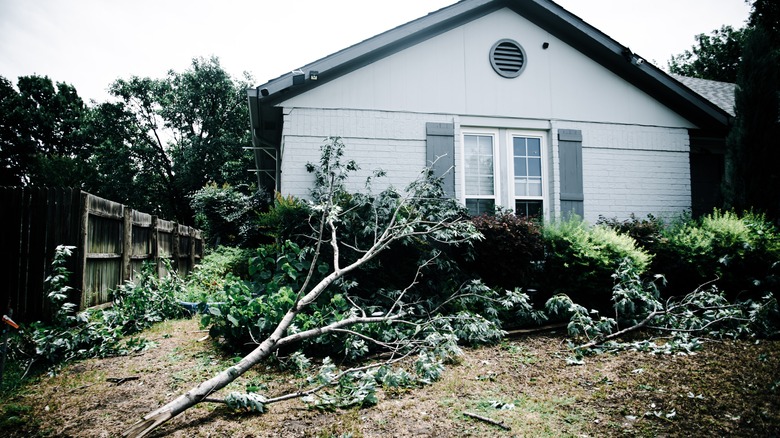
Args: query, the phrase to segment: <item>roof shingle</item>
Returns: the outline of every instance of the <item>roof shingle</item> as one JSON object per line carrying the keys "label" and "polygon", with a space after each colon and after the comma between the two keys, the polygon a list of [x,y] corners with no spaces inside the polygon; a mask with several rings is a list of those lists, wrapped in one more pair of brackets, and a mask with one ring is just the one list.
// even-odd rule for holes
{"label": "roof shingle", "polygon": [[731,83],[689,77],[671,74],[672,77],[690,89],[719,107],[733,117],[735,116],[734,106],[735,102],[735,84]]}

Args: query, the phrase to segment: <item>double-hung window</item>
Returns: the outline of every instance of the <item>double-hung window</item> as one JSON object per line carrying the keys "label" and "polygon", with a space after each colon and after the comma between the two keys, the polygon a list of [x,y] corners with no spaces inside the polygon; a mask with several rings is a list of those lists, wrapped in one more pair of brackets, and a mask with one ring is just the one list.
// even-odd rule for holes
{"label": "double-hung window", "polygon": [[541,216],[543,209],[542,147],[542,137],[523,136],[511,134],[511,144],[513,184],[513,197],[515,214],[522,216]]}
{"label": "double-hung window", "polygon": [[545,168],[545,142],[546,134],[542,131],[523,131],[507,129],[464,129],[462,133],[463,151],[463,198],[470,214],[475,215],[494,212],[497,206],[512,211],[521,216],[541,216],[545,209],[544,200],[546,195]]}
{"label": "double-hung window", "polygon": [[465,189],[465,203],[471,215],[479,215],[485,213],[493,213],[496,205],[495,150],[496,137],[490,133],[474,133],[463,135]]}

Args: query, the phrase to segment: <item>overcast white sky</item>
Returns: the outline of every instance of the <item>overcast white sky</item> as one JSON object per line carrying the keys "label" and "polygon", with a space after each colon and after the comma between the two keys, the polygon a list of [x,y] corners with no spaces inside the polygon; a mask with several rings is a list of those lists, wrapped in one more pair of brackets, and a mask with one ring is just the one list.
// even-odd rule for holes
{"label": "overcast white sky", "polygon": [[[139,0],[0,0],[0,74],[15,83],[18,76],[33,74],[46,75],[55,81],[73,84],[83,99],[107,100],[106,89],[113,80],[134,75],[162,78],[169,69],[184,71],[193,57],[217,55],[223,67],[236,78],[246,71],[253,76],[257,85],[353,44],[453,3],[454,0]],[[697,34],[708,33],[724,24],[742,28],[751,8],[742,0],[558,0],[557,3],[646,59],[665,69],[668,58],[691,47]]]}

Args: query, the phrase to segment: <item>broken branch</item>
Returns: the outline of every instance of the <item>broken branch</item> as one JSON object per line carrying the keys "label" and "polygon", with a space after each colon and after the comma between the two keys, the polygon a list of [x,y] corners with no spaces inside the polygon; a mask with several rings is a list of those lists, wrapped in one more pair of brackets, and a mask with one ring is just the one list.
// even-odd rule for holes
{"label": "broken branch", "polygon": [[501,428],[508,431],[511,431],[511,427],[506,425],[502,422],[497,421],[487,417],[466,411],[462,412],[465,416],[473,418],[490,424]]}

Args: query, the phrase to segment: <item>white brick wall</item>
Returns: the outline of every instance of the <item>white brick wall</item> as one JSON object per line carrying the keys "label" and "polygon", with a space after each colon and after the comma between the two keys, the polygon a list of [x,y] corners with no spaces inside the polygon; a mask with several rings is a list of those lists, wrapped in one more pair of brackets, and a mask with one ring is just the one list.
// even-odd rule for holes
{"label": "white brick wall", "polygon": [[390,185],[402,189],[419,175],[426,163],[426,122],[452,122],[452,116],[395,112],[356,110],[293,108],[285,111],[284,125],[281,193],[307,198],[313,183],[313,176],[306,171],[307,162],[317,163],[320,156],[320,147],[328,136],[340,136],[345,144],[345,157],[356,161],[361,168],[351,176],[347,186],[351,190],[362,190],[366,179],[374,170],[381,169],[387,172],[387,176],[372,183],[373,190],[378,192]]}
{"label": "white brick wall", "polygon": [[[586,220],[593,223],[601,216],[625,219],[632,213],[642,218],[650,213],[657,216],[673,216],[690,209],[689,139],[686,129],[645,126],[552,121],[553,134],[559,129],[580,129],[583,136],[583,176]],[[362,168],[351,177],[348,185],[350,190],[362,190],[365,178],[377,169],[385,170],[388,176],[375,182],[373,189],[378,192],[391,184],[401,189],[418,176],[425,165],[426,151],[426,122],[455,123],[456,131],[455,140],[459,142],[459,117],[451,115],[362,110],[294,108],[285,110],[284,124],[282,172],[282,193],[307,198],[313,183],[312,175],[306,172],[306,162],[318,162],[320,147],[327,136],[341,136],[346,146],[346,158],[355,160]],[[553,135],[551,161],[548,168],[550,195],[547,200],[555,214],[560,211],[557,137]],[[460,179],[456,178],[456,192],[461,193]]]}
{"label": "white brick wall", "polygon": [[585,219],[591,223],[596,221],[600,215],[610,218],[626,219],[632,212],[641,218],[649,214],[662,217],[670,217],[691,209],[689,150],[689,137],[686,129],[624,125],[573,123],[558,124],[555,128],[581,129],[583,136],[583,179],[585,203]]}

